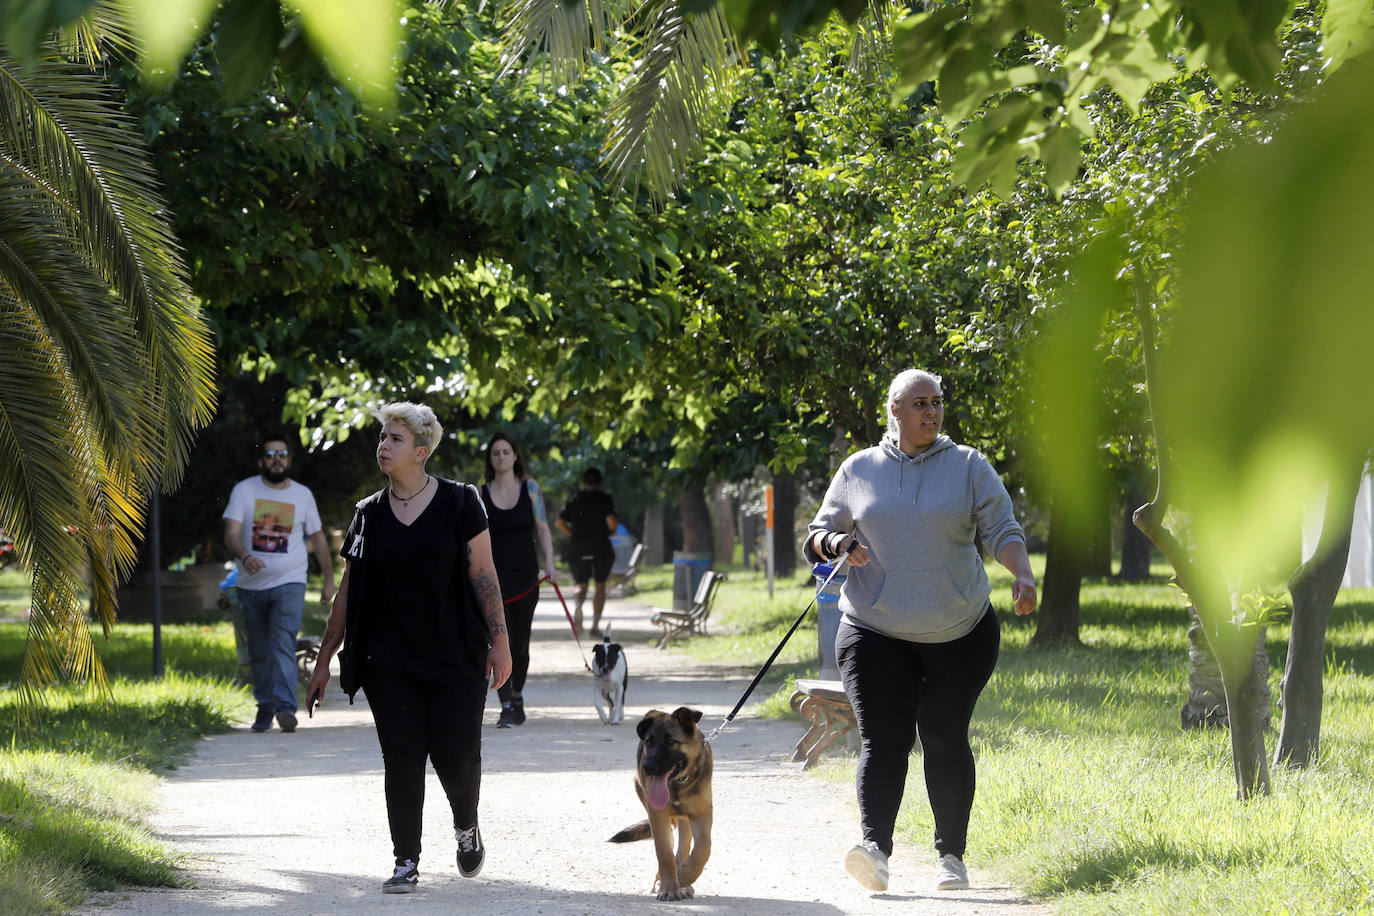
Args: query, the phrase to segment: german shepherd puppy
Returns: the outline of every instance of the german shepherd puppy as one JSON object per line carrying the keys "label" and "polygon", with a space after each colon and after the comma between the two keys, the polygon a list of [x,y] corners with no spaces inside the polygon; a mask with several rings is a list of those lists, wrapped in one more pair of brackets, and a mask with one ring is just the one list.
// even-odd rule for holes
{"label": "german shepherd puppy", "polygon": [[[653,837],[658,867],[655,885],[658,900],[679,900],[693,897],[693,883],[702,872],[711,850],[713,757],[710,747],[697,725],[703,713],[681,706],[670,715],[657,709],[647,712],[636,727],[640,740],[636,757],[635,789],[648,815],[646,820],[627,827],[612,837],[609,842],[624,843]],[[676,855],[673,849],[672,828],[678,830]]]}

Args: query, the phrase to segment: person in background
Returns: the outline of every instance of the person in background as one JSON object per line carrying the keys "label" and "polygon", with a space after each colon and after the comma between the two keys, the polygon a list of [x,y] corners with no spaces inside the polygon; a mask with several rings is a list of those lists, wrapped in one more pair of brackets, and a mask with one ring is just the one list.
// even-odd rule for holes
{"label": "person in background", "polygon": [[519,448],[507,434],[498,431],[487,442],[483,485],[480,492],[487,512],[493,557],[504,602],[513,662],[512,676],[498,691],[502,707],[496,724],[502,728],[523,725],[526,719],[522,692],[527,677],[533,618],[538,601],[541,571],[539,557],[543,558],[543,576],[556,581],[552,542],[543,496],[538,483],[527,475]]}
{"label": "person in background", "polygon": [[850,455],[836,471],[802,546],[809,562],[847,557],[851,565],[838,602],[843,613],[836,639],[836,658],[862,739],[857,778],[862,840],[846,855],[846,868],[867,890],[886,891],[895,824],[905,785],[909,756],[919,736],[928,798],[935,818],[936,890],[968,888],[964,856],[975,785],[975,764],[967,733],[976,701],[995,668],[1001,636],[976,538],[1013,574],[1012,598],[1016,615],[1030,614],[1036,606],[1036,587],[1022,531],[1005,488],[984,455],[941,434],[945,403],[938,375],[910,369],[892,379],[887,400],[888,431],[879,444]]}
{"label": "person in background", "polygon": [[366,691],[383,757],[386,805],[395,862],[393,875],[382,884],[383,893],[407,893],[418,887],[426,761],[431,762],[449,801],[457,842],[457,866],[463,878],[481,872],[486,853],[478,825],[481,725],[488,685],[500,687],[512,673],[510,646],[484,506],[476,487],[430,475],[425,464],[442,438],[442,428],[429,406],[390,402],[374,414],[383,427],[375,454],[388,485],[360,502],[341,547],[346,567],[320,645],[318,662],[306,693],[312,710],[329,684],[331,659],[339,653],[341,686],[351,701],[359,687]]}
{"label": "person in background", "polygon": [[316,503],[310,488],[290,479],[291,451],[284,434],[273,433],[262,438],[258,462],[259,474],[236,483],[223,514],[225,543],[240,567],[236,585],[247,637],[257,710],[253,732],[269,731],[274,717],[283,732],[292,732],[297,728],[297,675],[296,646],[303,616],[308,568],[307,546],[316,553],[323,577],[321,601],[328,604],[335,595],[333,566]]}
{"label": "person in background", "polygon": [[603,478],[599,469],[590,466],[582,475],[582,487],[565,505],[556,522],[559,531],[570,536],[569,566],[577,588],[576,596],[575,625],[581,632],[583,620],[583,608],[589,581],[594,582],[592,636],[601,636],[599,626],[606,598],[606,583],[614,562],[614,552],[610,536],[617,528],[613,497],[601,490]]}

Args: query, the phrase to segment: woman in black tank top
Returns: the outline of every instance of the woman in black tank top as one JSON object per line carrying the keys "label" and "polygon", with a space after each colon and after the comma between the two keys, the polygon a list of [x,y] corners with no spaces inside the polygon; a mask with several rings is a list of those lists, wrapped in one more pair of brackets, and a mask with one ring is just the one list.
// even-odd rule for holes
{"label": "woman in black tank top", "polygon": [[518,447],[505,433],[495,433],[487,443],[482,498],[487,509],[494,561],[504,601],[513,662],[512,677],[497,690],[502,703],[498,727],[506,728],[523,724],[525,717],[522,693],[529,667],[529,646],[534,612],[538,602],[541,573],[535,538],[544,558],[542,575],[555,579],[552,541],[542,494],[536,481],[527,478]]}

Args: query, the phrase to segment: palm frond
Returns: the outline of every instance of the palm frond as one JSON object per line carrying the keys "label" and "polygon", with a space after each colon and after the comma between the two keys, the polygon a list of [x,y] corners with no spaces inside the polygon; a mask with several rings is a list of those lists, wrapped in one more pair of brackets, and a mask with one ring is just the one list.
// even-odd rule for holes
{"label": "palm frond", "polygon": [[852,72],[868,77],[880,70],[891,66],[893,52],[892,41],[893,31],[898,21],[906,15],[907,4],[898,0],[871,0],[868,9],[855,25],[854,43],[851,47],[848,66]]}
{"label": "palm frond", "polygon": [[214,358],[209,330],[186,282],[186,271],[139,138],[112,93],[91,74],[62,59],[50,43],[37,65],[22,71],[0,52],[0,519],[33,571],[33,607],[20,684],[22,707],[32,713],[44,687],[63,675],[108,686],[86,624],[82,597],[89,587],[91,608],[107,634],[116,617],[115,587],[134,564],[147,492],[160,481],[167,486],[179,479],[194,432],[211,418],[214,396]]}
{"label": "palm frond", "polygon": [[555,85],[569,85],[581,76],[589,51],[604,48],[607,34],[622,13],[628,14],[627,4],[600,0],[514,0],[503,7],[502,15],[505,20],[500,76],[505,77],[526,67],[536,59],[549,72]]}
{"label": "palm frond", "polygon": [[89,264],[115,291],[134,322],[137,338],[151,363],[158,384],[153,394],[159,408],[159,435],[136,452],[113,448],[111,455],[134,454],[149,477],[161,476],[169,486],[179,480],[194,430],[208,422],[213,412],[213,351],[209,332],[185,280],[185,268],[139,138],[113,93],[81,69],[51,54],[26,73],[0,54],[0,155],[10,159],[51,197],[51,206],[68,214],[73,237],[79,240]]}
{"label": "palm frond", "polygon": [[733,95],[741,56],[735,37],[718,5],[694,15],[684,12],[678,0],[666,0],[659,4],[630,88],[615,102],[610,111],[610,129],[602,152],[614,181],[621,186],[628,182],[647,188],[654,197],[661,199],[700,153],[702,126],[722,116]]}
{"label": "palm frond", "polygon": [[79,62],[92,71],[101,67],[104,49],[109,47],[129,57],[136,57],[137,45],[135,37],[129,28],[127,6],[118,0],[97,0],[82,18],[58,30],[55,41],[63,56]]}

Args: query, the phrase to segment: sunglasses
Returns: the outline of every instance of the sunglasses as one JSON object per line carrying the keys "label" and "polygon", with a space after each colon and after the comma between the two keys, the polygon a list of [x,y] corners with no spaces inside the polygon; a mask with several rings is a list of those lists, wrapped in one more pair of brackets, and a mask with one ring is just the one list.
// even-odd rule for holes
{"label": "sunglasses", "polygon": [[284,458],[290,456],[290,451],[285,449],[268,449],[263,451],[266,458]]}

